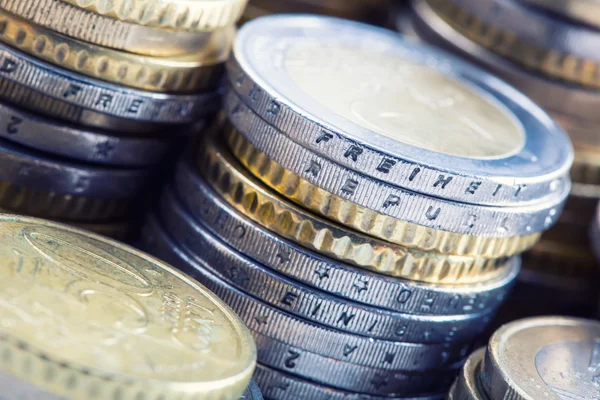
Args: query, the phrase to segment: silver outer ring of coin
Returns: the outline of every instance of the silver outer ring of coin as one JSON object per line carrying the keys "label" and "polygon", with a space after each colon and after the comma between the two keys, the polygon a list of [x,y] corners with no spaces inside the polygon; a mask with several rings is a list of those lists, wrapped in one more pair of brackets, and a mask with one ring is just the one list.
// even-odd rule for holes
{"label": "silver outer ring of coin", "polygon": [[155,164],[161,161],[169,149],[170,145],[166,139],[148,136],[144,138],[123,136],[119,137],[110,135],[102,131],[96,131],[62,123],[58,123],[7,105],[0,103],[0,137],[34,149],[78,160],[92,163],[133,167],[145,166]]}
{"label": "silver outer ring of coin", "polygon": [[449,316],[439,317],[402,314],[352,302],[339,297],[310,288],[284,277],[253,261],[224,244],[210,233],[201,225],[194,221],[178,199],[167,189],[160,202],[159,213],[164,228],[174,240],[186,247],[190,252],[201,256],[210,272],[234,287],[257,298],[263,302],[306,320],[346,332],[378,339],[426,344],[458,342],[472,340],[485,330],[495,311],[467,316]]}
{"label": "silver outer ring of coin", "polygon": [[598,121],[600,117],[597,111],[600,107],[600,93],[596,90],[589,90],[558,81],[553,81],[538,74],[532,73],[478,45],[455,30],[432,10],[425,0],[413,0],[412,3],[414,27],[423,40],[464,56],[494,73],[516,86],[544,108],[589,121]]}
{"label": "silver outer ring of coin", "polygon": [[485,356],[485,347],[477,350],[470,355],[465,364],[462,370],[449,393],[447,399],[450,400],[487,400],[485,395],[482,391],[479,377],[481,365]]}
{"label": "silver outer ring of coin", "polygon": [[[465,315],[484,312],[498,308],[503,303],[513,286],[519,273],[521,262],[519,257],[512,257],[508,275],[499,279],[472,285],[436,285],[391,278],[364,270],[323,257],[290,241],[273,234],[236,210],[214,192],[192,165],[192,160],[183,159],[178,165],[175,177],[175,188],[186,209],[212,233],[227,244],[263,265],[275,267],[276,272],[315,288],[347,299],[393,311],[412,314],[436,316],[453,315]],[[290,262],[281,263],[281,259],[289,259]]]}
{"label": "silver outer ring of coin", "polygon": [[557,51],[566,55],[578,56],[583,59],[600,61],[600,56],[597,50],[600,46],[600,32],[583,25],[574,23],[531,8],[524,5],[519,1],[473,0],[451,0],[455,5],[468,10],[470,14],[487,23],[502,27],[504,31],[510,32],[517,38],[545,49]]}
{"label": "silver outer ring of coin", "polygon": [[[393,400],[388,397],[381,397],[362,394],[345,392],[310,382],[289,374],[258,364],[255,370],[254,377],[259,385],[265,388],[265,394],[268,398],[277,399],[314,400]],[[438,396],[433,396],[409,398],[394,398],[397,400],[440,400],[444,397],[440,395]]]}
{"label": "silver outer ring of coin", "polygon": [[598,2],[591,0],[520,0],[522,3],[557,13],[573,20],[589,24],[590,26],[600,27],[600,8]]}
{"label": "silver outer ring of coin", "polygon": [[289,313],[275,308],[238,290],[212,273],[205,267],[206,263],[203,257],[191,253],[181,242],[175,245],[188,261],[185,270],[181,262],[179,264],[187,274],[201,281],[217,282],[220,289],[215,291],[221,298],[233,307],[240,318],[248,324],[259,315],[264,316],[269,320],[276,320],[278,323],[258,323],[249,328],[260,334],[324,356],[332,359],[357,365],[389,371],[417,372],[450,368],[463,362],[470,352],[470,343],[419,344],[380,340],[346,333],[297,318]]}
{"label": "silver outer ring of coin", "polygon": [[129,198],[138,194],[147,183],[153,172],[147,169],[110,168],[98,166],[92,166],[82,163],[76,163],[52,158],[46,155],[3,140],[0,143],[0,179],[11,183],[17,186],[25,187],[48,192],[98,198]]}
{"label": "silver outer ring of coin", "polygon": [[568,176],[561,180],[551,197],[547,197],[544,202],[533,205],[508,207],[480,206],[456,202],[417,193],[382,182],[333,162],[298,144],[260,118],[241,102],[228,98],[225,105],[229,120],[241,135],[257,149],[281,166],[314,185],[336,196],[376,212],[401,220],[435,229],[462,234],[490,237],[510,237],[527,235],[549,229],[555,223],[570,192],[570,180]]}
{"label": "silver outer ring of coin", "polygon": [[[393,32],[356,23],[331,18],[302,16],[271,16],[246,24],[239,32],[234,47],[234,52],[227,64],[229,80],[234,89],[254,112],[298,143],[340,164],[378,179],[387,181],[417,192],[467,203],[504,206],[525,204],[536,201],[553,191],[568,172],[573,156],[570,142],[560,127],[543,111],[524,95],[497,78],[448,54],[413,41],[408,41]],[[524,128],[526,139],[524,147],[518,154],[496,160],[478,160],[444,154],[412,146],[376,133],[348,121],[320,105],[289,82],[281,61],[286,41],[317,37],[326,43],[331,41],[353,47],[368,46],[400,55],[417,62],[424,62],[468,84],[482,89],[509,110]],[[251,43],[257,36],[265,52],[261,57],[260,64],[264,71],[258,71],[252,66]],[[441,174],[453,181],[445,187],[434,184]],[[527,185],[528,190],[516,192],[518,185]]]}
{"label": "silver outer ring of coin", "polygon": [[260,389],[254,379],[252,379],[248,387],[244,393],[239,399],[240,400],[263,400],[263,397]]}
{"label": "silver outer ring of coin", "polygon": [[[567,398],[589,398],[581,391],[593,391],[596,396],[599,388],[594,384],[592,375],[598,366],[598,355],[600,331],[600,323],[595,321],[571,318],[553,317],[538,317],[512,322],[503,326],[493,334],[489,342],[482,369],[482,384],[489,397],[493,399],[535,400],[539,399],[560,400]],[[580,359],[572,359],[568,354],[561,358],[554,357],[556,362],[562,363],[557,370],[546,369],[541,372],[536,364],[541,351],[549,345],[558,344],[592,342],[590,355],[581,354]],[[542,373],[546,375],[554,373],[562,373],[558,380],[550,378],[551,382],[544,381]],[[508,359],[499,352],[507,348],[518,357]],[[589,376],[576,377],[578,371],[574,369],[580,365]],[[528,337],[528,331],[531,331],[534,337]],[[573,384],[567,388],[564,387],[567,382]]]}
{"label": "silver outer ring of coin", "polygon": [[[247,325],[254,337],[258,352],[258,362],[279,370],[285,370],[291,373],[329,386],[333,386],[340,389],[375,395],[394,395],[399,390],[405,395],[417,395],[426,391],[445,392],[452,382],[458,365],[454,365],[447,369],[434,371],[438,380],[432,383],[431,372],[427,373],[388,370],[360,365],[346,361],[334,359],[320,353],[318,347],[322,347],[318,337],[314,337],[306,331],[300,333],[311,337],[312,345],[316,349],[306,350],[289,342],[289,336],[299,336],[294,326],[286,325],[284,320],[276,319],[273,324],[276,330],[285,330],[283,341],[278,335],[269,335],[261,331],[265,325],[270,325],[272,315],[265,312],[265,307],[256,301],[256,307],[248,308],[251,298],[242,294],[208,273],[191,275],[227,303]],[[156,217],[150,216],[143,232],[142,243],[158,257],[185,271],[200,268],[197,261],[193,259],[172,240],[160,225]]]}
{"label": "silver outer ring of coin", "polygon": [[[211,32],[192,32],[188,31],[163,29],[135,24],[104,16],[58,0],[35,0],[25,6],[20,0],[0,0],[0,8],[34,23],[75,39],[105,47],[151,56],[166,57],[187,54],[202,50],[210,40]],[[88,28],[79,28],[83,26],[94,26],[94,29]]]}
{"label": "silver outer ring of coin", "polygon": [[[0,45],[0,77],[26,87],[67,104],[71,104],[93,112],[123,119],[129,119],[139,122],[149,122],[159,124],[181,124],[192,123],[201,115],[206,114],[211,102],[219,104],[215,93],[191,95],[175,95],[132,89],[85,77],[76,73],[68,72],[28,56],[4,45]],[[83,123],[86,121],[73,121]]]}

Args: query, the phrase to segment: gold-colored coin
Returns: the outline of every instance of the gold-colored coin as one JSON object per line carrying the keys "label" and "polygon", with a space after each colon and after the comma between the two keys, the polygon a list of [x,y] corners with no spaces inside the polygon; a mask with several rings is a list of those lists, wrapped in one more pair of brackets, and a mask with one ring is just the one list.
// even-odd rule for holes
{"label": "gold-colored coin", "polygon": [[454,29],[479,45],[514,62],[519,64],[526,68],[538,71],[548,76],[592,88],[600,88],[600,64],[594,61],[582,58],[576,55],[560,52],[554,49],[542,48],[515,36],[513,32],[504,30],[501,26],[485,22],[471,13],[467,9],[460,7],[448,0],[426,0],[433,10]]}
{"label": "gold-colored coin", "polygon": [[226,135],[230,148],[241,163],[266,185],[295,202],[318,214],[356,230],[395,244],[424,251],[431,251],[443,254],[492,258],[510,256],[529,249],[539,240],[540,234],[535,234],[518,237],[481,237],[438,230],[400,220],[365,208],[319,188],[282,167],[250,144],[231,124],[226,124]]}
{"label": "gold-colored coin", "polygon": [[240,17],[248,0],[61,0],[66,2],[102,15],[106,15],[113,18],[141,25],[192,31],[206,31],[235,24]]}
{"label": "gold-colored coin", "polygon": [[404,247],[374,238],[343,227],[304,210],[268,189],[238,162],[226,147],[225,143],[221,143],[212,135],[206,135],[202,141],[198,161],[199,169],[214,190],[222,196],[231,206],[266,228],[305,247],[341,261],[350,263],[366,269],[387,275],[426,282],[454,284],[469,284],[489,280],[506,274],[509,263],[496,259],[429,253]]}
{"label": "gold-colored coin", "polygon": [[94,13],[59,0],[29,0],[25,2],[18,0],[0,0],[0,8],[19,16],[31,22],[75,39],[103,46],[144,55],[166,57],[201,52],[210,42],[213,32],[191,32],[168,30],[155,27],[148,27],[122,21]]}
{"label": "gold-colored coin", "polygon": [[0,9],[0,41],[31,55],[72,71],[96,78],[140,89],[164,92],[196,92],[212,88],[222,71],[222,63],[227,59],[234,33],[234,27],[225,28],[214,32],[203,51],[188,55],[172,57],[156,57],[144,56],[123,52],[76,40],[40,26],[35,25],[22,18]]}
{"label": "gold-colored coin", "polygon": [[0,371],[52,394],[69,399],[217,399],[233,399],[241,395],[250,380],[256,362],[256,351],[250,333],[230,308],[200,284],[164,263],[116,242],[72,228],[42,220],[0,214]]}

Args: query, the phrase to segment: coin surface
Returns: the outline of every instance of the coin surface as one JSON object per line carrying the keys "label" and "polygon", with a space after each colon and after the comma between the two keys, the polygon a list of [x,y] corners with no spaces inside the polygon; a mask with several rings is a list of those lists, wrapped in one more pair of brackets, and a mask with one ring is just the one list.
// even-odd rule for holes
{"label": "coin surface", "polygon": [[483,365],[482,382],[488,396],[494,399],[508,396],[512,399],[535,400],[541,399],[556,400],[581,399],[590,400],[600,398],[599,376],[600,368],[600,322],[556,317],[540,317],[512,322],[499,329],[491,338]]}
{"label": "coin surface", "polygon": [[[522,204],[539,200],[561,188],[572,160],[571,147],[564,133],[540,108],[519,92],[488,74],[449,55],[415,42],[403,40],[399,35],[362,24],[325,17],[295,16],[270,16],[248,23],[240,30],[228,66],[230,84],[245,104],[266,121],[303,146],[339,164],[373,177],[417,192],[473,204],[500,205]],[[518,190],[518,185],[527,185],[527,191]]]}
{"label": "coin surface", "polygon": [[479,377],[481,365],[485,355],[485,348],[481,348],[472,353],[467,360],[460,374],[454,384],[447,398],[449,400],[486,400],[486,398],[481,387],[480,379]]}
{"label": "coin surface", "polygon": [[194,394],[195,398],[235,397],[241,395],[249,383],[256,357],[255,348],[250,335],[239,319],[223,302],[201,285],[167,265],[138,251],[110,240],[62,225],[36,219],[6,215],[0,215],[1,254],[0,329],[0,368],[3,372],[57,395],[72,399],[88,398],[91,389],[99,398],[107,398],[118,392],[121,399],[139,398],[140,393],[153,397],[176,397]]}
{"label": "coin surface", "polygon": [[250,384],[242,396],[239,400],[263,400],[263,397],[259,387],[258,386],[254,380],[251,380]]}

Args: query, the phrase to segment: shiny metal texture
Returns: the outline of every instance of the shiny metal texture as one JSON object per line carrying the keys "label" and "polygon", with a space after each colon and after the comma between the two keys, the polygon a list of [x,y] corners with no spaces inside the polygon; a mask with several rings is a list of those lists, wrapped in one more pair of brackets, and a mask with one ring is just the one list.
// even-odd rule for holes
{"label": "shiny metal texture", "polygon": [[179,163],[175,177],[175,189],[186,209],[213,234],[242,253],[283,275],[320,290],[351,300],[385,309],[409,314],[439,316],[476,314],[497,308],[504,301],[520,269],[520,259],[514,258],[508,274],[504,277],[473,285],[435,285],[391,278],[360,269],[319,255],[269,231],[231,206],[211,189],[195,169],[190,160],[183,160]]}
{"label": "shiny metal texture", "polygon": [[[300,144],[339,164],[419,193],[475,204],[500,205],[514,205],[534,202],[558,189],[556,181],[562,179],[568,171],[572,156],[565,134],[544,112],[519,92],[488,74],[449,55],[419,44],[402,40],[398,35],[359,24],[320,17],[297,17],[273,16],[246,25],[241,29],[234,47],[234,56],[228,62],[229,81],[244,103],[262,118]],[[447,148],[427,148],[434,140],[427,141],[428,145],[416,145],[402,142],[404,134],[412,140],[427,133],[439,138],[440,146],[447,144],[449,133],[431,129],[419,135],[418,122],[414,131],[399,123],[404,115],[397,107],[389,112],[386,107],[415,104],[427,110],[435,109],[439,122],[453,126],[450,119],[469,127],[451,132],[474,131],[472,137],[484,143],[494,143],[493,131],[483,129],[467,117],[462,120],[460,111],[452,112],[443,108],[443,99],[419,98],[419,87],[411,87],[410,71],[422,71],[424,62],[433,74],[453,82],[446,88],[448,99],[459,90],[469,91],[458,98],[476,97],[475,104],[482,107],[491,107],[498,115],[499,125],[515,131],[513,139],[506,139],[514,144],[507,153],[473,153],[474,157],[450,155]],[[350,93],[336,97],[352,104],[340,109],[309,94],[317,88],[323,89],[320,93],[335,92],[340,87],[325,89],[322,85],[330,85],[331,71],[360,74],[353,79],[344,81]],[[378,57],[385,57],[379,63],[383,72],[374,67],[362,73],[341,67],[359,59],[369,65]],[[412,93],[413,99],[389,100],[383,87],[401,85],[404,89],[393,93]],[[365,93],[354,99],[352,89],[356,80],[368,77],[363,86],[375,94],[372,99]],[[404,79],[394,79],[393,71],[408,74]],[[447,185],[435,184],[441,175],[449,180]],[[308,75],[296,78],[290,68]],[[345,56],[341,48],[349,48],[354,56]],[[518,191],[518,185],[528,185],[528,191]],[[450,143],[460,142],[460,137],[450,136],[456,139]],[[307,87],[312,78],[316,85]],[[316,46],[316,37],[323,43]]]}
{"label": "shiny metal texture", "polygon": [[254,380],[255,379],[252,379],[249,386],[248,387],[244,393],[239,399],[240,400],[263,400],[263,397],[260,389]]}
{"label": "shiny metal texture", "polygon": [[598,338],[600,334],[600,322],[556,317],[541,317],[516,321],[501,327],[490,340],[482,369],[482,384],[491,399],[511,398],[518,400],[537,400],[542,398],[552,400],[562,400],[566,398],[597,398],[600,392],[597,385],[598,353]]}
{"label": "shiny metal texture", "polygon": [[481,387],[480,378],[481,367],[485,354],[486,348],[481,348],[472,353],[467,360],[462,370],[450,391],[446,400],[486,400],[486,395]]}
{"label": "shiny metal texture", "polygon": [[22,110],[5,104],[0,104],[0,138],[31,148],[75,160],[99,164],[127,167],[138,167],[156,164],[161,160],[169,149],[170,145],[165,138],[147,136],[143,138],[128,136],[119,136],[103,131],[83,128],[72,124],[61,123]]}
{"label": "shiny metal texture", "polygon": [[347,332],[379,339],[418,343],[448,343],[469,340],[481,333],[490,320],[495,310],[489,309],[477,314],[466,316],[457,315],[438,317],[429,315],[423,316],[396,313],[357,303],[301,285],[295,281],[284,277],[271,270],[277,268],[272,266],[263,266],[249,259],[224,244],[204,227],[193,220],[191,215],[184,209],[180,201],[168,189],[163,195],[159,212],[163,225],[175,241],[187,247],[189,251],[203,259],[209,272],[262,302],[286,311],[303,319]]}

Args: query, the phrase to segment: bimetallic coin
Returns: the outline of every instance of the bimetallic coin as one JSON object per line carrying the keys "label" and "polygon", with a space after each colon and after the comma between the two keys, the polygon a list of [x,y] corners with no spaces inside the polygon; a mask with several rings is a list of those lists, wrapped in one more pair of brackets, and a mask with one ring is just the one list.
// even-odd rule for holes
{"label": "bimetallic coin", "polygon": [[596,27],[600,27],[600,3],[596,0],[519,0],[523,3],[544,9],[573,20],[585,23]]}
{"label": "bimetallic coin", "polygon": [[174,93],[196,93],[200,91],[214,90],[218,85],[222,70],[222,64],[227,58],[235,31],[233,27],[227,28],[213,32],[204,48],[200,51],[172,57],[153,57],[124,52],[73,39],[68,36],[58,34],[46,28],[32,24],[25,19],[5,11],[0,6],[0,24],[4,29],[0,31],[0,40],[6,44],[37,58],[74,72],[95,78],[143,90]]}
{"label": "bimetallic coin", "polygon": [[360,24],[323,17],[295,16],[271,16],[248,23],[240,30],[228,68],[230,83],[245,104],[266,121],[303,146],[339,164],[380,180],[421,193],[474,204],[497,205],[514,205],[535,202],[562,188],[572,160],[572,150],[563,132],[540,108],[519,92],[488,74],[442,52],[401,38],[397,34]]}
{"label": "bimetallic coin", "polygon": [[468,316],[420,316],[391,312],[354,302],[304,286],[271,270],[272,266],[263,266],[247,258],[235,249],[231,249],[214,236],[203,226],[193,221],[193,217],[186,212],[178,199],[169,192],[165,192],[160,203],[159,214],[163,226],[173,239],[190,251],[203,259],[209,272],[236,288],[255,297],[265,303],[307,320],[346,332],[381,339],[426,344],[430,343],[455,342],[470,340],[484,331],[491,320],[495,310],[487,310],[481,313]]}
{"label": "bimetallic coin", "polygon": [[244,393],[240,398],[239,400],[263,400],[263,397],[259,387],[254,380],[251,380],[250,384]]}
{"label": "bimetallic coin", "polygon": [[597,111],[600,106],[600,96],[597,90],[586,89],[579,86],[572,85],[531,72],[495,53],[465,36],[438,15],[426,0],[412,0],[414,26],[422,39],[453,52],[460,54],[500,76],[517,87],[538,104],[548,110],[559,111],[582,120],[596,121],[599,117]]}
{"label": "bimetallic coin", "polygon": [[490,340],[483,365],[482,382],[489,397],[493,399],[509,398],[519,400],[535,400],[596,399],[600,397],[600,388],[598,384],[600,365],[600,322],[556,317],[540,317],[512,322],[497,330]]}
{"label": "bimetallic coin", "polygon": [[133,167],[145,166],[156,164],[163,159],[170,147],[169,142],[163,138],[148,136],[143,138],[127,136],[115,136],[99,130],[85,129],[62,122],[58,123],[7,105],[0,103],[0,137],[34,149],[76,160],[105,165]]}
{"label": "bimetallic coin", "polygon": [[595,75],[600,67],[600,57],[596,50],[600,43],[600,35],[597,30],[556,17],[548,13],[540,12],[517,1],[473,0],[427,0],[430,5],[444,19],[457,30],[484,47],[524,67],[541,73],[552,78],[566,81],[573,84],[596,89],[600,88],[600,79]]}
{"label": "bimetallic coin", "polygon": [[219,140],[211,135],[204,135],[198,149],[197,164],[204,177],[214,190],[236,209],[263,226],[281,236],[326,256],[386,275],[425,282],[454,284],[484,282],[508,274],[507,265],[504,260],[442,254],[430,252],[404,247],[354,231],[308,211],[273,192],[241,165]]}
{"label": "bimetallic coin", "polygon": [[436,285],[391,278],[354,267],[317,254],[273,233],[235,209],[213,191],[191,164],[191,160],[182,160],[178,165],[175,178],[176,190],[186,209],[214,235],[242,253],[283,275],[314,288],[354,301],[394,311],[432,316],[445,315],[467,315],[495,309],[501,304],[512,287],[520,268],[520,260],[518,256],[511,259],[510,272],[504,277],[470,285]]}
{"label": "bimetallic coin", "polygon": [[104,1],[100,0],[63,0],[66,2],[99,14],[145,26],[152,26],[187,31],[208,31],[234,24],[240,17],[248,0],[138,0],[129,1],[121,0]]}
{"label": "bimetallic coin", "polygon": [[250,335],[237,316],[211,292],[186,276],[153,258],[118,243],[65,226],[31,218],[4,215],[0,217],[1,254],[0,339],[0,371],[46,391],[70,399],[88,398],[91,391],[100,398],[110,398],[117,392],[122,399],[136,399],[141,395],[168,398],[192,395],[196,398],[234,398],[241,395],[249,383],[256,359],[255,348]]}
{"label": "bimetallic coin", "polygon": [[[107,47],[134,53],[159,57],[166,57],[200,52],[210,45],[210,37],[215,34],[211,32],[191,32],[179,31],[143,26],[100,15],[69,4],[60,0],[37,0],[29,1],[25,4],[17,0],[1,0],[0,8],[31,22],[75,39]],[[223,51],[230,47],[226,45]]]}
{"label": "bimetallic coin", "polygon": [[[247,113],[240,112],[230,117],[232,125],[226,124],[225,129],[230,148],[244,166],[271,188],[317,213],[360,231],[367,226],[368,233],[383,239],[396,242],[392,227],[396,225],[416,225],[434,230],[474,236],[501,237],[528,236],[549,228],[553,225],[569,193],[570,183],[567,175],[557,190],[540,202],[526,206],[499,207],[472,205],[424,195],[383,182],[361,173],[332,162],[303,147],[280,133],[246,108]],[[291,152],[295,157],[288,157]]]}
{"label": "bimetallic coin", "polygon": [[481,348],[472,353],[467,360],[461,372],[448,395],[447,400],[486,400],[487,398],[481,386],[480,377],[480,370],[485,354],[486,348]]}

